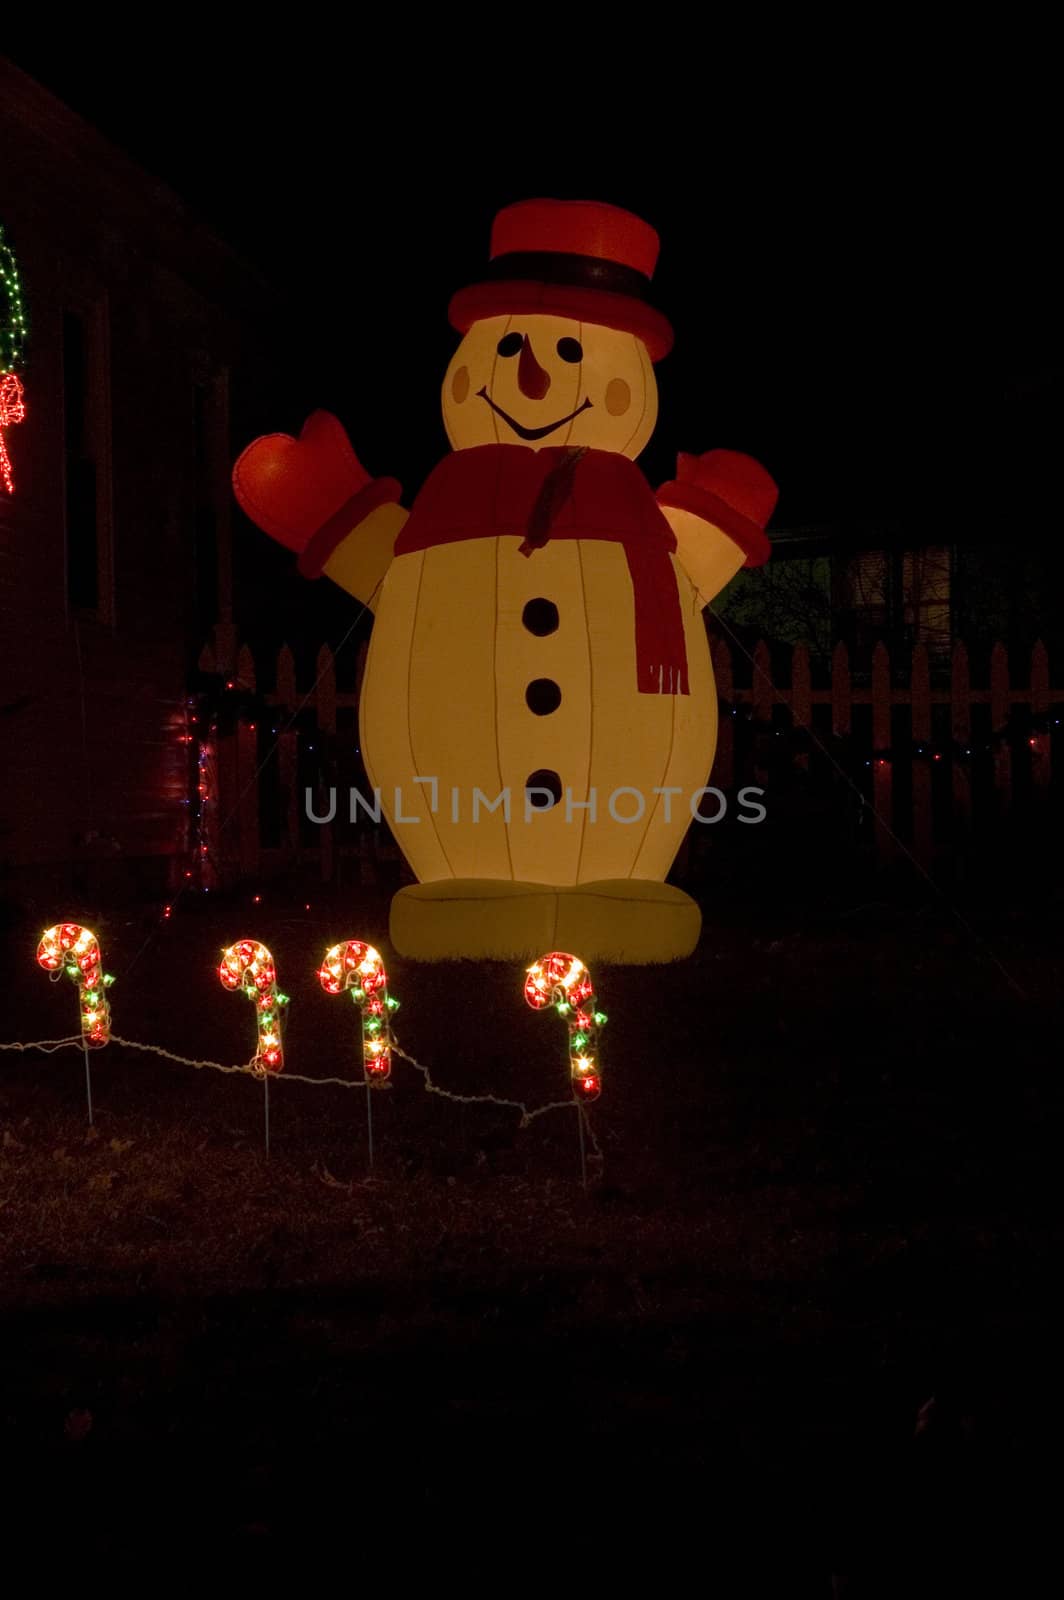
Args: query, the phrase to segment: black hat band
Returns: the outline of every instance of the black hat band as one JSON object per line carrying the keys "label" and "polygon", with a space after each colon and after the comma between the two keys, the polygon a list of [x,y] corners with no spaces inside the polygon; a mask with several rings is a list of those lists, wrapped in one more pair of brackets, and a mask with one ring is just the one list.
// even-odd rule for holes
{"label": "black hat band", "polygon": [[601,290],[641,299],[646,299],[650,281],[636,269],[604,259],[560,252],[512,252],[493,259],[483,275],[483,281],[531,281]]}

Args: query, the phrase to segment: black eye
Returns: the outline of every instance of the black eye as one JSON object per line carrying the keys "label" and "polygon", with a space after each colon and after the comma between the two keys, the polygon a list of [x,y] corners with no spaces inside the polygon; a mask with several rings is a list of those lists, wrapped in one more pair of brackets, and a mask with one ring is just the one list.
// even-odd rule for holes
{"label": "black eye", "polygon": [[498,355],[502,357],[512,357],[519,353],[523,344],[523,336],[517,332],[509,332],[499,342],[497,348]]}
{"label": "black eye", "polygon": [[564,337],[557,342],[557,353],[563,361],[574,364],[583,361],[583,351],[580,342],[570,337]]}

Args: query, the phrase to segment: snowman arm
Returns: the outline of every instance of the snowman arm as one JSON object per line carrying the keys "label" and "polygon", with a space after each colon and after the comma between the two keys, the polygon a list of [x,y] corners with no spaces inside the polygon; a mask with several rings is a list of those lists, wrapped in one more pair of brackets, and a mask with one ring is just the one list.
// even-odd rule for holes
{"label": "snowman arm", "polygon": [[677,538],[676,557],[698,594],[701,606],[708,605],[743,566],[759,566],[768,560],[772,548],[764,530],[778,499],[778,489],[768,472],[753,458],[731,450],[716,449],[699,456],[681,452],[677,458],[677,477],[661,486],[656,493],[658,505]]}
{"label": "snowman arm", "polygon": [[710,604],[747,560],[746,552],[725,533],[707,520],[690,511],[663,504],[661,510],[676,537],[676,559],[697,592],[700,608]]}
{"label": "snowman arm", "polygon": [[396,502],[390,501],[376,507],[336,544],[320,570],[343,589],[371,609],[373,600],[392,560],[395,541],[410,513]]}

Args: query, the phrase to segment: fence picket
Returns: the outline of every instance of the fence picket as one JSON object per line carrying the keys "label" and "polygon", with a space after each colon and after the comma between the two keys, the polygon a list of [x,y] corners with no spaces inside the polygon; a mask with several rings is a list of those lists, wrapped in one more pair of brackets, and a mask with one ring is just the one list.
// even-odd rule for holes
{"label": "fence picket", "polygon": [[[792,725],[797,728],[812,729],[812,684],[809,647],[803,643],[795,646],[792,655],[791,690],[791,705]],[[804,748],[797,752],[794,759],[795,765],[800,771],[808,772],[810,763],[808,749]]]}
{"label": "fence picket", "polygon": [[[317,655],[316,689],[317,727],[321,753],[320,767],[326,790],[335,783],[336,776],[333,758],[333,746],[336,727],[336,688],[334,655],[329,645],[322,645]],[[325,882],[332,881],[334,873],[335,851],[334,823],[319,825],[321,878]]]}
{"label": "fence picket", "polygon": [[991,654],[990,682],[991,731],[993,738],[993,757],[994,783],[999,813],[1004,814],[1011,808],[1011,749],[1007,737],[1010,715],[1009,665],[1005,647],[1000,641],[994,644]]}
{"label": "fence picket", "polygon": [[713,770],[713,775],[717,785],[727,791],[732,785],[734,778],[734,729],[733,700],[734,692],[731,648],[724,639],[716,639],[713,645],[713,664],[720,711],[717,747]]}
{"label": "fence picket", "polygon": [[836,738],[849,738],[852,725],[852,685],[848,647],[840,640],[834,648],[832,656],[831,689],[832,731]]}
{"label": "fence picket", "polygon": [[[1032,719],[1048,719],[1051,698],[1048,653],[1043,642],[1038,640],[1032,650],[1030,683]],[[1047,797],[1051,779],[1051,737],[1047,722],[1047,727],[1033,729],[1029,739],[1031,749],[1032,781],[1036,793],[1042,801]]]}
{"label": "fence picket", "polygon": [[297,703],[294,654],[286,643],[279,652],[276,676],[278,767],[279,777],[282,853],[292,862],[299,858],[298,734],[293,721]]}
{"label": "fence picket", "polygon": [[951,737],[962,753],[962,759],[953,760],[951,781],[953,812],[959,828],[967,827],[971,814],[971,770],[964,752],[971,749],[971,692],[969,655],[965,645],[958,641],[954,646],[951,663]]}
{"label": "fence picket", "polygon": [[881,859],[888,860],[894,852],[892,808],[893,770],[889,754],[892,744],[892,697],[889,652],[881,640],[873,652],[872,675],[873,750],[880,753],[874,756],[873,775],[873,799],[877,850]]}
{"label": "fence picket", "polygon": [[[256,723],[240,719],[236,732],[236,761],[238,790],[235,799],[238,828],[237,858],[241,875],[247,877],[255,876],[259,869],[260,832],[259,815],[258,733]],[[241,647],[237,657],[236,680],[239,686],[253,695],[256,689],[256,673],[254,659],[247,645]]]}
{"label": "fence picket", "polygon": [[768,644],[761,640],[755,647],[753,658],[752,702],[755,722],[767,722],[771,720],[773,704],[781,697],[780,691],[775,690],[773,683],[771,653]]}
{"label": "fence picket", "polygon": [[932,711],[929,655],[926,646],[918,643],[913,652],[911,675],[911,733],[913,746],[912,765],[913,849],[917,860],[926,868],[930,867],[933,847],[932,772],[927,752],[932,736]]}

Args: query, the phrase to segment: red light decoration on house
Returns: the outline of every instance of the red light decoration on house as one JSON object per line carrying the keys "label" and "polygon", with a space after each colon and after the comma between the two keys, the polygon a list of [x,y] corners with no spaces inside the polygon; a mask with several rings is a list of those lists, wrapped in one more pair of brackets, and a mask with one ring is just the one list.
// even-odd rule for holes
{"label": "red light decoration on house", "polygon": [[258,1034],[258,1050],[251,1064],[254,1071],[261,1076],[282,1072],[284,1062],[281,1032],[281,1013],[289,998],[277,989],[275,962],[269,950],[257,940],[243,939],[225,949],[218,972],[222,985],[233,992],[241,989],[255,1005]]}
{"label": "red light decoration on house", "polygon": [[375,948],[361,941],[351,940],[327,949],[318,973],[323,989],[332,996],[348,991],[361,1012],[364,1074],[368,1083],[383,1083],[391,1073],[391,1053],[394,1043],[391,1027],[391,1013],[398,1008],[399,1002],[388,995],[387,976],[381,956]]}
{"label": "red light decoration on house", "polygon": [[524,988],[525,1000],[532,1009],[543,1010],[552,1005],[567,1021],[571,1077],[575,1097],[579,1100],[596,1100],[602,1090],[597,1051],[598,1030],[607,1022],[606,1014],[597,1010],[592,981],[587,967],[579,958],[563,952],[553,952],[543,956],[527,970]]}
{"label": "red light decoration on house", "polygon": [[15,486],[13,470],[4,434],[5,428],[23,421],[26,413],[23,387],[17,375],[9,372],[0,379],[0,478],[8,494],[13,494]]}
{"label": "red light decoration on house", "polygon": [[70,921],[51,927],[43,935],[37,948],[37,960],[40,966],[56,979],[65,972],[78,986],[82,1039],[86,1047],[100,1048],[110,1041],[110,1011],[106,991],[114,979],[103,972],[99,942],[92,931]]}

